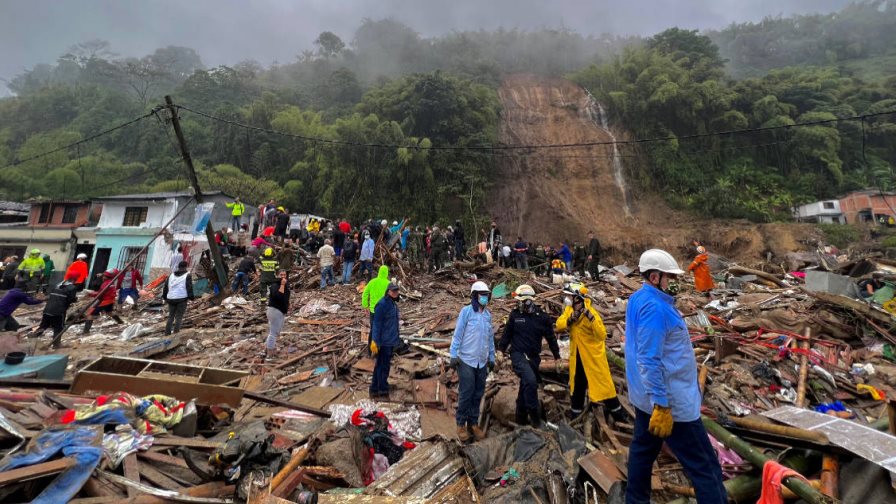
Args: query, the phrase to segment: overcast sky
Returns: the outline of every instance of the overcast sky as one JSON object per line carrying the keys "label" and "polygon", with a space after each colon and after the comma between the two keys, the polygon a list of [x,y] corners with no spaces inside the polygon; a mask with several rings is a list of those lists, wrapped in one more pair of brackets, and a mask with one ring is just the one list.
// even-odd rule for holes
{"label": "overcast sky", "polygon": [[848,4],[850,0],[558,0],[548,1],[523,0],[0,0],[0,78],[8,79],[37,63],[51,63],[72,44],[96,38],[110,41],[113,51],[123,56],[142,56],[159,47],[177,45],[195,48],[207,66],[230,64],[251,58],[267,66],[274,61],[289,62],[312,42],[321,31],[333,31],[348,43],[361,19],[392,17],[409,25],[424,35],[439,35],[453,30],[505,28],[533,29],[564,26],[585,34],[613,33],[650,35],[671,26],[702,29],[723,27],[732,22],[757,21],[764,17],[796,13],[829,12]]}

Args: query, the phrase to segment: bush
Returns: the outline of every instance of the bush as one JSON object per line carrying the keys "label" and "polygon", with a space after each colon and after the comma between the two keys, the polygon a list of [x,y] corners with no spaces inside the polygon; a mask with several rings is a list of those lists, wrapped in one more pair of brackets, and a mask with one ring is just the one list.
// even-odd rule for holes
{"label": "bush", "polygon": [[889,236],[883,240],[882,244],[884,248],[896,248],[896,236]]}
{"label": "bush", "polygon": [[839,248],[846,248],[850,245],[860,240],[862,235],[862,231],[851,225],[845,224],[821,224],[818,226],[824,235],[827,242]]}

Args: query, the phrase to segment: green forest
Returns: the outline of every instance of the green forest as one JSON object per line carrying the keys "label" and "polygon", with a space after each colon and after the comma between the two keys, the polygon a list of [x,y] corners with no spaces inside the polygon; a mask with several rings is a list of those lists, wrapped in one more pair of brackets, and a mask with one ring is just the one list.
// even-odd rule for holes
{"label": "green forest", "polygon": [[[0,199],[81,198],[115,193],[183,189],[189,184],[164,111],[92,141],[29,161],[22,161],[149,113],[168,93],[184,108],[179,112],[203,188],[224,190],[254,203],[274,197],[291,209],[359,219],[381,214],[405,214],[418,222],[450,218],[484,200],[495,181],[495,157],[462,147],[495,145],[501,112],[496,93],[504,75],[521,72],[568,77],[588,89],[606,108],[614,126],[633,138],[676,137],[622,148],[637,161],[626,163],[636,190],[661,192],[672,204],[706,215],[767,221],[787,219],[793,205],[863,187],[893,188],[896,132],[892,115],[757,132],[684,138],[691,135],[791,125],[896,110],[896,54],[886,41],[896,28],[896,7],[885,1],[857,3],[834,15],[773,18],[704,33],[676,27],[650,37],[585,36],[568,30],[458,32],[427,39],[395,20],[363,20],[353,34],[320,33],[312,50],[301,51],[293,62],[263,66],[252,60],[208,69],[192,48],[168,46],[142,57],[119,57],[107,42],[94,40],[77,44],[52,63],[37,65],[7,82],[15,96],[0,100],[0,183]],[[212,120],[188,109],[226,120]]]}

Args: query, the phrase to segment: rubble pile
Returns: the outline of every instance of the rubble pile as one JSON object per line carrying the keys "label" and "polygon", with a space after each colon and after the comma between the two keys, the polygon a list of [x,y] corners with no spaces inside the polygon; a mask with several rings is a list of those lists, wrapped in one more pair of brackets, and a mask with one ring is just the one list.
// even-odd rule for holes
{"label": "rubble pile", "polygon": [[[267,322],[253,282],[248,295],[207,293],[190,305],[180,333],[164,336],[165,307],[149,288],[137,303],[118,310],[120,318],[98,321],[89,335],[74,326],[66,335],[67,368],[56,375],[0,373],[0,500],[6,502],[253,502],[346,502],[388,496],[395,502],[592,502],[594,497],[620,503],[633,424],[607,419],[599,409],[569,420],[568,337],[560,334],[560,362],[545,347],[540,368],[545,427],[537,429],[513,422],[518,379],[503,357],[488,378],[480,423],[488,438],[463,445],[455,438],[456,373],[448,367],[448,350],[460,307],[467,303],[471,282],[484,279],[493,289],[492,314],[497,338],[515,302],[510,293],[523,282],[534,286],[542,309],[556,318],[563,309],[561,280],[490,265],[463,261],[433,273],[420,272],[380,249],[378,257],[392,268],[394,281],[401,283],[400,332],[404,342],[393,361],[389,399],[370,400],[367,392],[375,362],[368,356],[369,312],[359,305],[363,283],[318,289],[319,268],[306,258],[291,267],[291,307],[274,356],[264,355]],[[896,396],[896,319],[893,314],[896,262],[871,255],[853,260],[820,252],[790,255],[782,264],[735,265],[715,256],[711,262],[717,288],[707,294],[685,287],[675,303],[689,326],[704,396],[703,417],[723,468],[730,498],[738,503],[757,499],[764,459],[775,458],[810,479],[800,496],[808,502],[896,502],[889,475],[896,451],[896,413],[889,401]],[[641,286],[637,272],[622,264],[585,283],[607,329],[608,360],[623,409],[635,416],[627,397],[624,356],[626,299]],[[654,470],[654,500],[665,503],[694,494],[675,457],[663,452]],[[25,362],[44,356],[46,343],[24,338],[25,328],[17,341],[3,341],[31,353]],[[855,284],[874,275],[882,279],[874,296],[863,299]],[[38,323],[40,311],[16,312],[23,325]]]}

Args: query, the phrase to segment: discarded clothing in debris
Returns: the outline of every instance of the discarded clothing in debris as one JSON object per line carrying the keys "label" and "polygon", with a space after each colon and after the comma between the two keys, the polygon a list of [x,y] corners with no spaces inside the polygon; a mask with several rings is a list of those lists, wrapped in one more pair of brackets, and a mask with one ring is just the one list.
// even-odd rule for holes
{"label": "discarded clothing in debris", "polygon": [[[416,445],[403,439],[394,433],[385,414],[379,411],[374,411],[367,413],[361,408],[352,413],[351,424],[356,427],[362,432],[364,444],[367,448],[372,460],[371,466],[365,475],[364,473],[365,485],[370,484],[390,466],[398,462],[403,456],[405,451],[414,449]],[[381,458],[385,456],[385,461]]]}
{"label": "discarded clothing in debris", "polygon": [[762,492],[757,504],[784,504],[784,500],[782,494],[782,482],[785,477],[797,477],[806,481],[806,479],[797,472],[780,464],[777,461],[769,460],[763,465],[762,488]]}
{"label": "discarded clothing in debris", "polygon": [[69,501],[79,492],[98,464],[102,456],[103,452],[99,445],[101,432],[99,428],[83,427],[44,430],[32,440],[25,452],[9,457],[0,466],[0,472],[48,461],[61,451],[64,456],[73,458],[76,464],[60,474],[31,502],[41,504],[52,504]]}
{"label": "discarded clothing in debris", "polygon": [[420,414],[416,407],[384,403],[380,404],[367,399],[358,400],[354,405],[330,404],[327,409],[331,414],[330,421],[338,427],[350,422],[352,417],[356,410],[360,409],[366,412],[381,411],[389,420],[390,427],[395,434],[404,439],[418,440],[422,439],[422,432]]}
{"label": "discarded clothing in debris", "polygon": [[125,393],[99,396],[92,404],[79,407],[73,410],[66,410],[59,421],[64,424],[73,423],[86,425],[109,424],[130,424],[142,434],[156,434],[163,433],[180,423],[183,416],[186,403],[167,396],[159,395],[149,395],[142,398]]}

